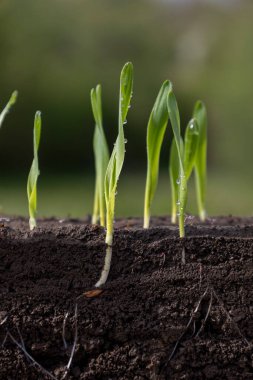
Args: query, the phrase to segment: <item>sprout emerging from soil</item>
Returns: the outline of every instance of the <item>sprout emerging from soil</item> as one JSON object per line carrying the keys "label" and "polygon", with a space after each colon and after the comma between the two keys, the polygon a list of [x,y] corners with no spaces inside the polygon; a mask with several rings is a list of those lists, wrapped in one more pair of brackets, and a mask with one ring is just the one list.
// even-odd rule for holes
{"label": "sprout emerging from soil", "polygon": [[124,134],[124,126],[127,121],[126,119],[130,104],[133,88],[133,66],[130,62],[125,64],[121,72],[120,81],[119,108],[118,135],[107,167],[104,186],[105,188],[106,214],[106,237],[105,241],[107,245],[105,264],[99,280],[95,286],[98,287],[103,285],[106,281],[109,273],[112,251],[114,228],[115,198],[117,191],[117,185],[124,161],[125,155],[125,146],[126,142]]}
{"label": "sprout emerging from soil", "polygon": [[30,217],[29,222],[30,230],[33,230],[36,226],[36,221],[35,217],[37,209],[37,180],[40,173],[39,171],[38,158],[38,152],[40,140],[41,132],[41,114],[38,110],[35,115],[34,123],[33,138],[33,142],[34,156],[31,168],[28,176],[27,187],[27,191],[29,211],[29,215]]}
{"label": "sprout emerging from soil", "polygon": [[105,206],[104,183],[105,175],[109,160],[109,152],[107,143],[103,128],[101,92],[101,86],[97,84],[96,89],[91,89],[91,102],[93,114],[95,122],[95,128],[93,140],[93,145],[95,161],[96,174],[95,187],[94,206],[93,210],[92,223],[95,224],[99,221],[101,226],[105,227]]}
{"label": "sprout emerging from soil", "polygon": [[[173,131],[178,159],[179,165],[179,176],[176,182],[177,182],[179,188],[178,191],[178,198],[177,203],[178,209],[179,227],[180,237],[185,237],[185,228],[184,224],[186,203],[187,203],[187,182],[189,179],[195,164],[196,152],[197,152],[199,137],[199,130],[198,125],[196,119],[191,119],[186,128],[184,139],[183,142],[181,137],[180,122],[180,117],[177,102],[171,86],[171,88],[169,91],[167,99],[169,116]],[[172,165],[175,158],[173,158]]]}
{"label": "sprout emerging from soil", "polygon": [[7,104],[3,110],[0,114],[0,129],[1,127],[3,122],[6,116],[9,112],[11,108],[16,102],[18,94],[18,92],[16,91],[14,91],[11,96]]}
{"label": "sprout emerging from soil", "polygon": [[164,137],[165,132],[168,122],[167,94],[170,88],[170,84],[169,81],[165,81],[162,86],[159,92],[152,110],[150,116],[147,129],[147,172],[145,193],[144,210],[144,228],[149,228],[150,218],[150,210],[152,202],[156,189],[158,181],[160,155],[161,147]]}
{"label": "sprout emerging from soil", "polygon": [[207,115],[206,108],[203,102],[197,101],[194,108],[193,116],[197,121],[199,128],[199,140],[198,147],[196,155],[195,168],[195,175],[196,187],[198,210],[199,216],[202,222],[206,217],[206,210],[205,206],[206,196],[206,172],[207,150]]}

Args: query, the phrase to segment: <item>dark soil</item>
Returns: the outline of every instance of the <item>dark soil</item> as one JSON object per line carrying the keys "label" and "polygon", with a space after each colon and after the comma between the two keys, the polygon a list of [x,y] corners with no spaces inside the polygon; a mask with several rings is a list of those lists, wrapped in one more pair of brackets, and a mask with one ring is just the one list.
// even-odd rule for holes
{"label": "dark soil", "polygon": [[[229,218],[209,219],[205,225],[200,225],[197,220],[188,218],[186,231],[187,237],[183,240],[178,238],[178,230],[165,218],[154,219],[149,230],[142,230],[140,219],[119,220],[116,224],[111,271],[103,292],[92,292],[102,269],[105,255],[104,230],[97,226],[92,226],[85,221],[69,220],[44,220],[39,222],[37,230],[29,232],[27,221],[22,219],[0,220],[0,380],[47,379],[106,379],[195,379],[253,379],[253,219]],[[69,373],[65,373],[77,331],[77,337],[74,354]],[[182,264],[182,249],[184,245],[186,264]]]}

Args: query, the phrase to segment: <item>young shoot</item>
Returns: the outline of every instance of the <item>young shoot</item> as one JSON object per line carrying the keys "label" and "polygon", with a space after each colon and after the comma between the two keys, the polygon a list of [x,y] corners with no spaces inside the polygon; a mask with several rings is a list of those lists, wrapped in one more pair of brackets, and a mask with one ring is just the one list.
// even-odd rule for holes
{"label": "young shoot", "polygon": [[35,217],[37,209],[37,180],[40,173],[39,171],[38,156],[38,151],[40,142],[41,130],[41,114],[38,110],[35,115],[34,123],[33,138],[33,142],[34,156],[31,168],[28,176],[27,187],[27,191],[29,211],[29,222],[30,230],[33,230],[36,226],[36,221]]}
{"label": "young shoot", "polygon": [[11,96],[7,104],[3,110],[0,114],[0,129],[6,116],[9,112],[11,108],[15,103],[17,99],[18,93],[17,91],[14,91]]}
{"label": "young shoot", "polygon": [[125,155],[125,145],[126,141],[124,135],[124,126],[126,123],[126,119],[130,104],[133,88],[133,66],[130,62],[125,64],[121,72],[120,79],[119,107],[118,130],[118,135],[107,167],[104,186],[105,190],[106,212],[106,239],[105,241],[107,245],[105,263],[99,280],[95,286],[98,287],[102,286],[106,282],[109,272],[112,253],[112,249],[114,229],[115,200],[117,189],[117,185],[124,161]]}
{"label": "young shoot", "polygon": [[203,102],[197,101],[194,108],[193,116],[197,121],[199,128],[199,140],[198,147],[196,155],[195,168],[194,167],[195,175],[196,189],[197,197],[198,211],[201,221],[205,221],[206,215],[206,172],[207,150],[207,115],[206,108]]}
{"label": "young shoot", "polygon": [[91,102],[93,114],[95,122],[95,128],[93,140],[93,145],[95,161],[96,177],[95,182],[95,186],[94,205],[93,210],[92,223],[95,224],[99,221],[101,226],[105,227],[105,204],[104,187],[104,183],[105,175],[109,160],[109,152],[107,143],[103,128],[102,108],[101,91],[101,86],[97,84],[96,88],[91,90]]}
{"label": "young shoot", "polygon": [[[176,149],[178,158],[179,168],[179,176],[176,182],[179,188],[178,193],[177,207],[178,211],[179,228],[180,238],[185,237],[185,224],[184,226],[186,204],[187,202],[187,182],[189,179],[193,169],[195,163],[196,153],[198,145],[199,134],[198,129],[198,125],[196,119],[191,119],[186,128],[184,139],[183,142],[181,136],[180,117],[177,102],[171,86],[171,88],[169,91],[167,100],[169,116],[174,136]],[[175,157],[171,163],[171,164],[172,165],[175,161]]]}
{"label": "young shoot", "polygon": [[159,173],[159,166],[161,146],[163,141],[165,132],[168,122],[167,94],[170,88],[170,84],[169,81],[165,81],[162,85],[157,97],[149,118],[147,130],[147,172],[145,193],[144,210],[144,228],[149,228],[150,220],[150,210],[157,186]]}

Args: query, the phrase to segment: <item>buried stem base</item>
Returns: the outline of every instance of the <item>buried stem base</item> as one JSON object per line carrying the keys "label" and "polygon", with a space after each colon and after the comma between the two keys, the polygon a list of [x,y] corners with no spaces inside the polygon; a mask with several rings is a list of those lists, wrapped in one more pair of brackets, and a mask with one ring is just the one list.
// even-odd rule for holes
{"label": "buried stem base", "polygon": [[111,245],[107,245],[106,252],[105,260],[104,262],[104,266],[99,279],[97,283],[95,285],[96,288],[100,287],[106,283],[109,273],[111,265],[112,251],[112,247]]}
{"label": "buried stem base", "polygon": [[34,217],[30,217],[29,222],[29,226],[31,231],[37,226],[36,219]]}

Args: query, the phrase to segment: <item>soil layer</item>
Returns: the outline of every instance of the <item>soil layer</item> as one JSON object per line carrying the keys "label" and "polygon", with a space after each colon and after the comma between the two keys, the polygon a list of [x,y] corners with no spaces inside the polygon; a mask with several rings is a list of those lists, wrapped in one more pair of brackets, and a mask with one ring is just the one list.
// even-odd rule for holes
{"label": "soil layer", "polygon": [[[105,259],[104,230],[98,226],[92,226],[87,221],[50,219],[39,221],[36,231],[29,232],[27,220],[1,218],[0,223],[0,380],[77,379],[94,380],[189,379],[253,379],[253,220],[227,217],[209,219],[206,224],[199,224],[196,219],[187,218],[186,239],[178,239],[178,229],[165,218],[154,219],[149,230],[142,230],[140,218],[116,221],[111,269],[108,280],[102,291],[94,291],[94,285],[99,278]],[[70,370],[65,371],[70,359]],[[182,258],[185,251],[185,264]]]}

